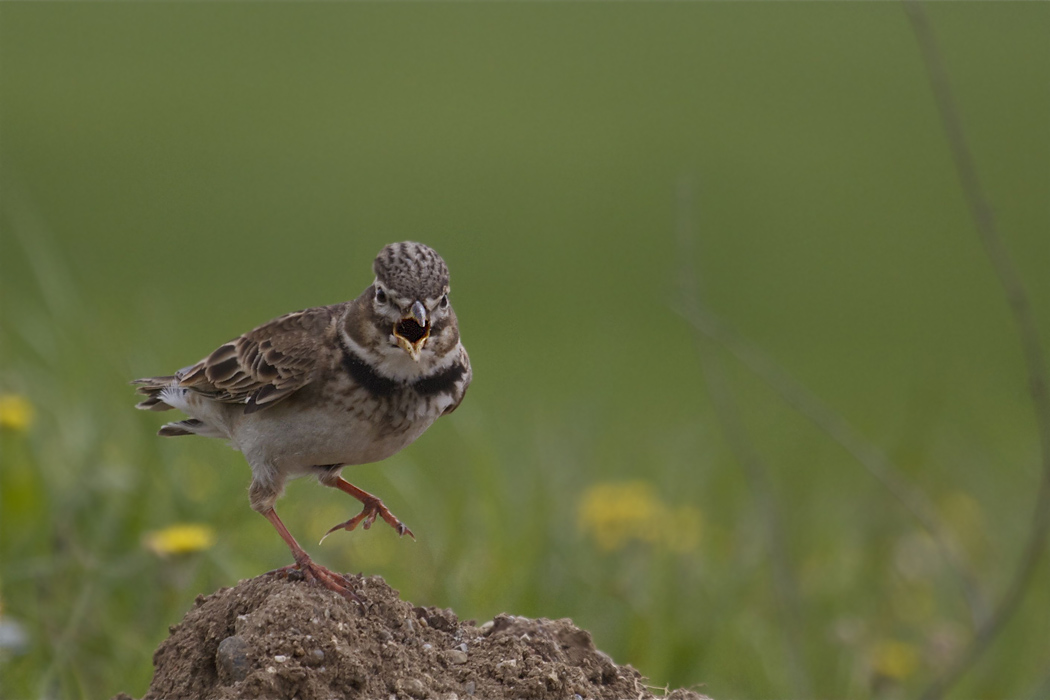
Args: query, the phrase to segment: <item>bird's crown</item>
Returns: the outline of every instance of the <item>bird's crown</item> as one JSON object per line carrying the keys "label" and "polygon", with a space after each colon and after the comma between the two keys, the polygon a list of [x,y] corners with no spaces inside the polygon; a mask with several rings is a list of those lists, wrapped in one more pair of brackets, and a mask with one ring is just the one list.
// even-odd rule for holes
{"label": "bird's crown", "polygon": [[380,251],[372,266],[378,282],[408,299],[437,299],[448,291],[449,281],[449,273],[446,263],[436,251],[424,244],[409,241],[389,244]]}

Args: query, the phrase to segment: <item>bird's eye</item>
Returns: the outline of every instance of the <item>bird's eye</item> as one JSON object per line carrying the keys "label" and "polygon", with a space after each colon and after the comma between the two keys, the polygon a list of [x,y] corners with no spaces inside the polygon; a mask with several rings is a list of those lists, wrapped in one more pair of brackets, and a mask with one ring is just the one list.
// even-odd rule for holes
{"label": "bird's eye", "polygon": [[379,304],[386,304],[388,300],[386,292],[381,288],[377,287],[375,291],[375,301]]}
{"label": "bird's eye", "polygon": [[440,305],[441,308],[447,308],[449,304],[449,299],[447,294],[441,298]]}

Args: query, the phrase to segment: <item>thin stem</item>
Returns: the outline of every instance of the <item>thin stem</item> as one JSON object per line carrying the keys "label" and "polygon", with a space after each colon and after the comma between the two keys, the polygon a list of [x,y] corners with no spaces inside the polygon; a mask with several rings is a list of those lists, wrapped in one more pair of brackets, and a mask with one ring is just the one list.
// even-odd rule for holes
{"label": "thin stem", "polygon": [[[787,554],[787,546],[780,510],[770,481],[768,468],[756,449],[741,418],[730,386],[721,363],[709,340],[697,331],[696,345],[706,383],[723,431],[744,473],[761,518],[770,560],[775,597],[783,615],[782,636],[796,697],[813,697],[812,685],[803,656],[804,647],[801,632],[804,628],[799,595]],[[678,235],[681,252],[683,298],[694,307],[700,304],[701,297],[692,248],[694,237],[692,187],[684,178],[679,187]]]}
{"label": "thin stem", "polygon": [[917,0],[905,0],[903,5],[917,41],[963,193],[980,240],[1005,296],[1016,327],[1028,376],[1031,398],[1041,445],[1042,479],[1038,492],[1029,535],[1012,580],[991,614],[978,628],[970,645],[949,668],[929,686],[923,695],[924,700],[935,700],[942,697],[980,658],[1016,611],[1032,581],[1040,559],[1045,551],[1050,524],[1050,402],[1044,353],[1032,312],[1029,295],[999,231],[989,202],[981,186],[934,33],[923,7]]}
{"label": "thin stem", "polygon": [[902,478],[898,470],[882,450],[869,442],[847,421],[758,349],[737,335],[707,309],[696,307],[691,310],[683,310],[682,314],[695,330],[718,343],[771,388],[787,403],[843,448],[902,505],[905,509],[932,537],[956,576],[968,603],[975,626],[980,626],[986,617],[986,607],[978,583],[952,539],[947,534],[925,496]]}

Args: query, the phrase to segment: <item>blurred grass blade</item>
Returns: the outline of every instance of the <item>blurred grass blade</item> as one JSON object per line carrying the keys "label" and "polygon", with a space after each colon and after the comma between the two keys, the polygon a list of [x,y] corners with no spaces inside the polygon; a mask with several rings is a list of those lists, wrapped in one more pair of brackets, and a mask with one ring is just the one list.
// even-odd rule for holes
{"label": "blurred grass blade", "polygon": [[1046,374],[1045,355],[1032,311],[1029,295],[1000,233],[990,204],[981,185],[932,26],[919,0],[905,0],[903,5],[917,41],[963,193],[980,240],[1006,297],[1017,331],[1028,374],[1029,386],[1041,447],[1042,477],[1037,493],[1029,535],[1012,580],[990,616],[982,621],[970,645],[942,675],[938,676],[922,696],[926,700],[935,700],[943,696],[980,658],[1016,611],[1033,579],[1038,563],[1044,557],[1050,526],[1050,391]]}

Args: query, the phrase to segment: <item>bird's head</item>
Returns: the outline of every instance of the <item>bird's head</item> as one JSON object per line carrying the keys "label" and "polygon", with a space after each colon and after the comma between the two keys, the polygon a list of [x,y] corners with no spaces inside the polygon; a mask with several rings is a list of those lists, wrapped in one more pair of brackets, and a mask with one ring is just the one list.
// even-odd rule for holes
{"label": "bird's head", "polygon": [[414,361],[419,362],[424,349],[430,345],[439,355],[458,341],[458,331],[449,300],[449,273],[445,262],[433,249],[423,244],[412,242],[388,244],[376,257],[372,267],[376,277],[371,288],[372,315],[380,332],[385,333],[390,342],[405,351]]}

